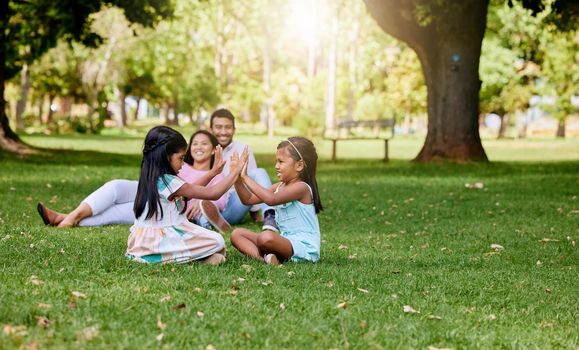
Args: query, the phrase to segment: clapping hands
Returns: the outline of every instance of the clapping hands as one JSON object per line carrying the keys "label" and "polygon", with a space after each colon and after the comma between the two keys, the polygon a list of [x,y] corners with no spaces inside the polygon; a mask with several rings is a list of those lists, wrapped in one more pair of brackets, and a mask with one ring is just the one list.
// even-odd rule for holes
{"label": "clapping hands", "polygon": [[230,172],[232,173],[241,174],[242,177],[245,172],[245,176],[247,172],[247,162],[249,157],[249,153],[247,145],[243,151],[241,155],[241,157],[236,153],[238,152],[233,152],[233,153],[230,160]]}
{"label": "clapping hands", "polygon": [[221,145],[217,145],[215,149],[215,152],[214,157],[215,155],[213,167],[211,168],[211,172],[212,172],[214,176],[221,173],[223,171],[225,164],[226,166],[226,162],[223,158],[223,151]]}

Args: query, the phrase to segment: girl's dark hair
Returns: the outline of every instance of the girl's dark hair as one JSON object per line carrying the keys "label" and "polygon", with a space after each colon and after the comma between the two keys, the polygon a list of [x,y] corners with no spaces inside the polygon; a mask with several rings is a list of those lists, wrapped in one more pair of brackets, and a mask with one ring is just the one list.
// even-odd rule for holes
{"label": "girl's dark hair", "polygon": [[318,213],[323,210],[316,179],[316,173],[318,156],[314,144],[309,139],[302,137],[289,137],[288,139],[283,141],[278,145],[277,149],[286,148],[293,160],[299,161],[303,159],[305,165],[303,170],[300,174],[300,178],[310,186],[312,190],[312,195],[316,213]]}
{"label": "girl's dark hair", "polygon": [[[190,165],[193,165],[194,161],[193,157],[191,155],[191,148],[193,140],[198,134],[202,134],[207,135],[214,149],[216,148],[218,144],[219,144],[217,139],[213,134],[206,130],[199,130],[192,134],[192,135],[190,139],[189,144],[187,148],[184,160],[184,162]],[[210,161],[210,168],[212,168],[214,164],[215,159],[215,155],[213,154]]]}
{"label": "girl's dark hair", "polygon": [[[134,213],[138,219],[144,211],[147,205],[148,209],[145,219],[150,219],[154,216],[160,219],[164,216],[160,203],[160,198],[157,185],[159,178],[167,185],[168,185],[164,175],[176,175],[170,164],[170,156],[186,148],[187,144],[183,136],[177,131],[171,128],[164,126],[156,126],[149,131],[145,137],[141,167],[141,173],[134,205]],[[156,215],[158,210],[160,210],[160,215]]]}

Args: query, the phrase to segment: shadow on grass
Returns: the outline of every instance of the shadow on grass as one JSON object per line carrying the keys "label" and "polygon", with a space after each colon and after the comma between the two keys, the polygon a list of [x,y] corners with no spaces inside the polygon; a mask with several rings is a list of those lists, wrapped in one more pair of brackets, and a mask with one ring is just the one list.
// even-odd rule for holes
{"label": "shadow on grass", "polygon": [[34,164],[32,165],[85,165],[96,166],[100,165],[105,166],[111,165],[120,166],[132,166],[139,167],[141,160],[141,155],[133,155],[110,153],[91,151],[57,150],[35,148],[38,153],[30,155],[22,156],[0,150],[0,162],[5,163]]}
{"label": "shadow on grass", "polygon": [[[579,161],[527,162],[499,162],[462,164],[446,163],[420,163],[404,160],[392,160],[386,163],[377,159],[341,159],[335,162],[328,160],[321,160],[318,165],[318,176],[338,176],[346,180],[368,174],[391,176],[431,177],[468,176],[475,175],[481,177],[526,174],[544,175],[555,174],[563,175],[564,174],[575,175],[579,174]],[[58,150],[36,148],[37,154],[22,156],[0,150],[0,162],[39,165],[51,165],[130,166],[139,167],[141,160],[141,154],[121,154],[92,151]],[[257,154],[256,157],[257,163],[268,171],[272,180],[276,182],[274,167],[274,155]]]}
{"label": "shadow on grass", "polygon": [[357,174],[366,174],[370,173],[397,176],[428,177],[466,176],[473,175],[485,177],[490,176],[496,176],[526,174],[546,175],[551,174],[579,174],[579,161],[527,162],[501,162],[458,164],[450,163],[420,163],[404,160],[392,160],[386,163],[379,160],[366,160],[344,159],[336,162],[325,160],[320,161],[318,165],[318,173],[326,174],[338,173],[346,179],[350,176]]}

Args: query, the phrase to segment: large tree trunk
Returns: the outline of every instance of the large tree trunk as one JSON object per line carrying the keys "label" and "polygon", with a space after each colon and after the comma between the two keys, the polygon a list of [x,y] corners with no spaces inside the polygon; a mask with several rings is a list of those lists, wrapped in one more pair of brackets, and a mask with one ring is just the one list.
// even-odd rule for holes
{"label": "large tree trunk", "polygon": [[485,30],[488,0],[467,0],[459,2],[427,2],[430,12],[420,19],[415,18],[419,12],[415,11],[415,2],[401,0],[365,0],[368,9],[384,31],[405,42],[415,50],[421,62],[428,91],[428,130],[426,139],[422,149],[414,160],[427,161],[447,160],[459,162],[476,161],[488,161],[480,139],[478,120],[478,109],[480,82],[478,72],[481,45]]}

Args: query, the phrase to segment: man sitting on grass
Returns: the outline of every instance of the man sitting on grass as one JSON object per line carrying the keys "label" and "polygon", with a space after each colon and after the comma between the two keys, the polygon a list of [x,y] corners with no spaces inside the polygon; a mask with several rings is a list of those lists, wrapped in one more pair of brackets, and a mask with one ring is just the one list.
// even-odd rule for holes
{"label": "man sitting on grass", "polygon": [[[266,171],[262,168],[257,168],[255,157],[251,149],[246,144],[232,140],[235,133],[235,118],[229,110],[225,109],[219,109],[214,111],[210,118],[210,130],[216,137],[223,150],[223,158],[227,163],[223,171],[225,177],[229,172],[229,161],[233,152],[241,153],[246,146],[250,152],[247,167],[247,173],[253,180],[263,187],[267,188],[271,187],[271,181]],[[222,213],[223,217],[231,224],[237,224],[241,222],[248,211],[254,220],[259,222],[264,221],[263,230],[267,230],[278,231],[275,221],[275,213],[274,209],[264,203],[258,206],[251,207],[243,204],[233,186],[229,192],[229,198]],[[263,216],[258,212],[261,208]]]}

